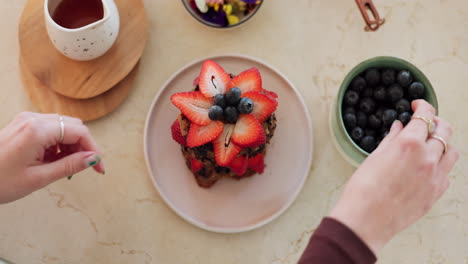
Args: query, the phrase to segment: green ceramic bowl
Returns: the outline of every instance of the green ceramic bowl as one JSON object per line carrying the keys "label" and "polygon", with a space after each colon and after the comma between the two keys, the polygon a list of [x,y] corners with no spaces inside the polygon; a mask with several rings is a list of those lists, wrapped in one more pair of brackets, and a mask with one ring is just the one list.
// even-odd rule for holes
{"label": "green ceramic bowl", "polygon": [[334,104],[330,113],[330,127],[333,140],[337,148],[344,158],[356,167],[364,161],[369,154],[358,146],[354,142],[346,131],[342,117],[342,101],[347,88],[353,79],[369,68],[393,68],[399,70],[409,70],[412,74],[415,80],[423,83],[426,88],[426,96],[425,100],[434,106],[438,113],[438,104],[436,95],[432,85],[425,75],[415,66],[409,62],[399,58],[382,56],[369,59],[361,63],[352,69],[350,73],[347,74],[341,85]]}

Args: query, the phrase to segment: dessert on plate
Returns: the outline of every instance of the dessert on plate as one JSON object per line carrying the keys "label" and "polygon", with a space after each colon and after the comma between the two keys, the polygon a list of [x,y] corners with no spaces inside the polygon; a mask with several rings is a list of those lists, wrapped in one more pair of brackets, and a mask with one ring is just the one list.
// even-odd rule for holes
{"label": "dessert on plate", "polygon": [[277,121],[274,113],[278,105],[276,93],[263,89],[261,74],[257,68],[251,68],[235,76],[226,73],[222,67],[213,61],[208,60],[203,63],[200,74],[193,82],[194,87],[192,91],[177,93],[171,96],[171,101],[181,112],[171,127],[173,139],[181,145],[181,150],[188,167],[192,172],[199,186],[208,188],[224,177],[239,179],[263,173],[265,167],[264,158],[267,152],[267,147],[275,132]]}

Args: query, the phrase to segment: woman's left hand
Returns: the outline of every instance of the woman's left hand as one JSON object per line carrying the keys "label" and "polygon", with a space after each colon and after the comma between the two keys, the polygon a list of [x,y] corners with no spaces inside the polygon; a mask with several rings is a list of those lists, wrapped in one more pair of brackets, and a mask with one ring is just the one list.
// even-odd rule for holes
{"label": "woman's left hand", "polygon": [[89,167],[93,167],[96,172],[104,174],[104,166],[101,159],[101,154],[87,127],[79,119],[63,116],[63,131],[61,123],[60,116],[56,114],[41,114],[25,112],[20,114],[0,132],[0,203],[7,203],[23,197],[59,179],[73,175]]}

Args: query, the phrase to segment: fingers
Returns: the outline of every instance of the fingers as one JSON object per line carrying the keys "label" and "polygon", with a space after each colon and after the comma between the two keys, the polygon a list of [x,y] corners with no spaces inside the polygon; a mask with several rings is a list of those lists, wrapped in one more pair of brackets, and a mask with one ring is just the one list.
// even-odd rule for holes
{"label": "fingers", "polygon": [[449,145],[447,153],[444,154],[441,159],[439,163],[438,170],[438,176],[441,177],[447,177],[450,172],[455,165],[458,160],[460,155],[458,151],[454,146],[450,145]]}
{"label": "fingers", "polygon": [[34,113],[38,116],[36,117],[43,116],[41,117],[46,118],[49,120],[59,122],[59,118],[61,115],[65,123],[68,123],[82,125],[83,123],[84,122],[80,119],[72,117],[56,114],[40,114]]}
{"label": "fingers", "polygon": [[440,199],[447,190],[450,184],[449,178],[448,177],[444,177],[442,182],[439,184],[437,190],[436,188],[436,193],[434,198],[433,203]]}
{"label": "fingers", "polygon": [[[36,143],[41,145],[46,149],[53,146],[56,146],[61,136],[61,129],[59,119],[59,115],[55,114],[41,114],[25,112],[20,114],[19,114],[15,120],[19,123],[19,127],[29,127],[29,133],[28,140],[35,138]],[[70,145],[78,145],[80,150],[95,152],[102,156],[100,151],[88,128],[84,125],[81,120],[71,117],[63,116],[64,122],[64,137],[61,144]],[[102,173],[105,171],[103,161],[94,167],[97,172]]]}
{"label": "fingers", "polygon": [[399,135],[403,128],[403,126],[401,122],[397,120],[397,121],[394,122],[391,127],[389,133],[383,140],[379,146],[379,148],[384,146],[388,144],[393,141],[393,139],[397,137]]}
{"label": "fingers", "polygon": [[77,152],[54,162],[35,166],[28,168],[27,173],[27,181],[31,183],[35,189],[41,188],[59,179],[73,175],[87,168],[95,166],[99,164],[101,160],[99,156],[96,152]]}
{"label": "fingers", "polygon": [[[59,114],[42,114],[30,112],[21,112],[15,117],[14,122],[19,123],[26,121],[33,118],[38,119],[46,119],[50,121],[54,121],[59,122]],[[72,117],[62,115],[63,118],[65,123],[83,124],[82,120]]]}
{"label": "fingers", "polygon": [[[40,130],[38,131],[29,131],[34,133],[32,134],[40,137],[40,143],[46,147],[55,146],[60,138],[61,132],[59,114],[41,114],[29,112],[22,112],[16,116],[12,124],[18,129],[12,130],[15,131],[24,130],[26,127],[30,130]],[[75,118],[66,116],[62,116],[65,126],[70,125],[79,125],[84,126],[82,120]]]}
{"label": "fingers", "polygon": [[437,170],[436,189],[436,193],[434,198],[436,202],[444,193],[445,193],[449,186],[450,181],[448,175],[455,165],[459,158],[459,153],[453,146],[449,146],[448,152],[443,155],[440,162]]}
{"label": "fingers", "polygon": [[[65,125],[65,132],[64,137],[62,143],[67,145],[78,144],[82,150],[87,151],[92,151],[101,155],[101,153],[98,147],[89,130],[86,126],[82,125],[70,124]],[[102,161],[94,167],[97,172],[101,173],[105,173],[105,169]]]}
{"label": "fingers", "polygon": [[17,114],[13,120],[12,123],[19,123],[27,119],[32,117],[35,114],[31,112],[22,112],[18,114]]}
{"label": "fingers", "polygon": [[[436,125],[436,130],[433,134],[442,138],[448,143],[453,133],[453,129],[449,123],[435,116],[434,120],[437,126]],[[444,144],[438,140],[433,138],[429,137],[427,141],[427,144],[430,152],[438,159],[440,159],[445,149]]]}
{"label": "fingers", "polygon": [[[61,144],[70,145],[78,145],[82,150],[87,151],[92,151],[97,153],[102,156],[98,146],[91,134],[88,128],[78,119],[67,117],[64,116],[64,136]],[[49,124],[46,127],[49,134],[52,138],[51,142],[55,144],[59,141],[60,137],[60,124],[59,120],[58,115],[54,114],[40,116]],[[105,174],[104,163],[100,161],[100,163],[93,167],[99,173]]]}
{"label": "fingers", "polygon": [[[423,120],[415,118],[413,118],[409,123],[404,129],[402,133],[408,136],[413,136],[423,141],[426,141],[428,134],[428,127],[427,123]],[[423,100],[416,100],[412,102],[412,108],[414,112],[413,117],[421,117],[425,118],[429,120],[433,120],[435,115],[435,110],[433,106]]]}

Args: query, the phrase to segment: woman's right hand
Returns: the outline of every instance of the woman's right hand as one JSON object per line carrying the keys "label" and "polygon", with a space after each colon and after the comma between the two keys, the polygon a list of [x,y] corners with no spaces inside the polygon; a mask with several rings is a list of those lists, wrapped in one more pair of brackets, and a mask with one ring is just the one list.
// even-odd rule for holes
{"label": "woman's right hand", "polygon": [[[331,212],[330,217],[334,218],[346,225],[365,241],[368,246],[377,254],[384,245],[395,235],[426,214],[433,205],[442,195],[449,186],[448,174],[454,166],[459,157],[458,151],[451,145],[444,154],[444,145],[436,139],[428,138],[428,130],[427,125],[423,120],[414,119],[404,128],[398,120],[394,123],[389,134],[385,138],[377,149],[371,154],[354,174],[347,184],[339,200]],[[435,109],[425,101],[417,100],[412,103],[414,115],[424,117],[435,121],[437,126],[435,133],[447,141],[452,137],[452,128],[450,124],[435,116]]]}

